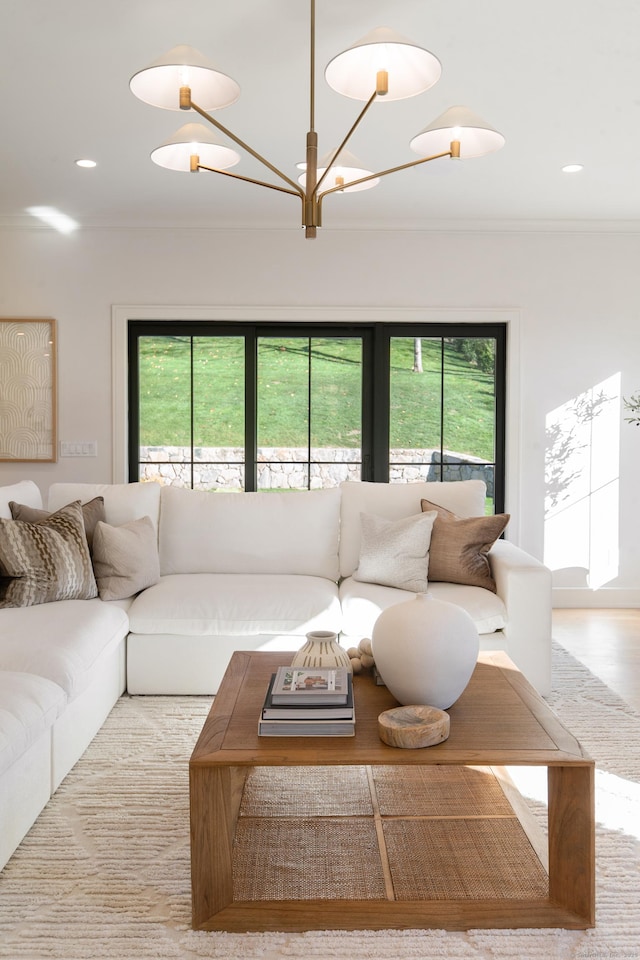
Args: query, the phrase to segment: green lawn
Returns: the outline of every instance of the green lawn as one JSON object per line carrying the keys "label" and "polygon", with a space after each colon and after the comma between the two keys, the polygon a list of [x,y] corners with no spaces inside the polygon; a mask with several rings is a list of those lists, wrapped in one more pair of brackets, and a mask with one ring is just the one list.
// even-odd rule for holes
{"label": "green lawn", "polygon": [[[190,337],[147,337],[140,339],[140,442],[142,446],[189,445],[191,433],[191,391],[193,383],[193,434],[195,446],[244,446],[244,347],[242,338],[196,338],[193,342],[193,372]],[[360,447],[360,407],[361,385],[360,342],[355,339],[312,339],[310,358],[305,339],[261,339],[258,358],[258,446],[307,446],[310,431],[311,446]],[[391,358],[391,410],[390,447],[417,449],[439,447],[441,424],[441,340],[422,340],[423,373],[413,373],[413,338],[393,338]],[[443,390],[446,415],[442,427],[444,448],[493,460],[494,388],[492,374],[483,373],[445,342]],[[311,429],[307,419],[309,389],[311,393]]]}

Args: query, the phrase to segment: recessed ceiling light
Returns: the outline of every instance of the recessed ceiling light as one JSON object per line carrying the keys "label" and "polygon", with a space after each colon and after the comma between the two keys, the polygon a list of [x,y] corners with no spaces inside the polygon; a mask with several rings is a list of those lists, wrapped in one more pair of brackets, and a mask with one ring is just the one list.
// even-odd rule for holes
{"label": "recessed ceiling light", "polygon": [[583,171],[583,165],[578,163],[568,164],[562,167],[562,173],[577,173]]}
{"label": "recessed ceiling light", "polygon": [[79,159],[75,160],[76,165],[83,168],[93,168],[97,166],[97,162],[93,160],[86,158],[88,159]]}

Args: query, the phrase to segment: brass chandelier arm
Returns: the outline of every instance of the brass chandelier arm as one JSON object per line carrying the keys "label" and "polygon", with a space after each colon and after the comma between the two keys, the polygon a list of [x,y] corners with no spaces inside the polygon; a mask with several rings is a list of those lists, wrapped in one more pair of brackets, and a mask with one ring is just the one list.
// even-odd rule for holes
{"label": "brass chandelier arm", "polygon": [[[317,182],[313,190],[312,197],[321,196],[319,189],[322,183],[329,172],[334,161],[339,156],[378,95],[377,88],[366,103],[350,129],[339,146],[335,151],[322,176]],[[328,190],[323,193],[333,192]]]}
{"label": "brass chandelier arm", "polygon": [[337,186],[328,189],[319,194],[317,198],[318,211],[320,215],[323,198],[332,193],[342,191],[353,186],[403,170],[417,166],[427,162],[446,157],[459,158],[460,154],[460,145],[459,141],[452,141],[450,150],[427,157],[405,163],[379,172],[373,173],[365,177]]}
{"label": "brass chandelier arm", "polygon": [[[189,93],[188,105],[205,119],[270,170],[281,179],[290,185],[293,189],[289,190],[264,182],[242,177],[236,174],[227,174],[241,179],[285,192],[294,194],[304,200],[304,192],[300,186],[237,136],[231,131],[191,100]],[[225,172],[210,168],[202,168],[212,170],[216,172]],[[183,93],[181,89],[181,106],[183,101]]]}
{"label": "brass chandelier arm", "polygon": [[300,189],[294,190],[275,184],[253,178],[222,169],[208,166],[198,163],[192,165],[192,170],[204,170],[239,180],[298,197],[304,202],[304,192]]}

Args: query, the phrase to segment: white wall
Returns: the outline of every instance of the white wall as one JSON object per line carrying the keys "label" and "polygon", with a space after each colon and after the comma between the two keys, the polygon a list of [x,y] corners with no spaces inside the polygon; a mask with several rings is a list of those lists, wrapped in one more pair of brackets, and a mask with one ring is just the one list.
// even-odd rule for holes
{"label": "white wall", "polygon": [[66,237],[44,229],[0,231],[0,317],[55,317],[58,325],[59,439],[99,441],[97,459],[61,459],[55,464],[0,464],[0,483],[30,475],[45,491],[53,480],[109,481],[113,478],[112,443],[111,314],[117,304],[204,306],[241,305],[462,308],[512,308],[519,311],[519,357],[514,358],[520,396],[520,425],[510,433],[509,465],[518,543],[557,569],[558,603],[640,605],[640,520],[636,494],[640,455],[640,430],[622,422],[623,414],[610,398],[606,417],[569,433],[574,456],[555,519],[545,516],[545,432],[548,416],[603,383],[618,385],[623,397],[640,389],[640,326],[638,322],[640,237],[630,233],[452,233],[323,231],[314,242],[296,230],[269,231],[144,230],[88,229]]}

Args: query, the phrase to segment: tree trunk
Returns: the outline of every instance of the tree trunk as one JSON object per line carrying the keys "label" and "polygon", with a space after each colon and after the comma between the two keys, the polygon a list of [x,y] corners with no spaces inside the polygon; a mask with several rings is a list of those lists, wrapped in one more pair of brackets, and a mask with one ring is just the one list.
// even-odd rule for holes
{"label": "tree trunk", "polygon": [[422,358],[422,343],[421,338],[414,338],[414,353],[413,372],[419,373],[423,373]]}

